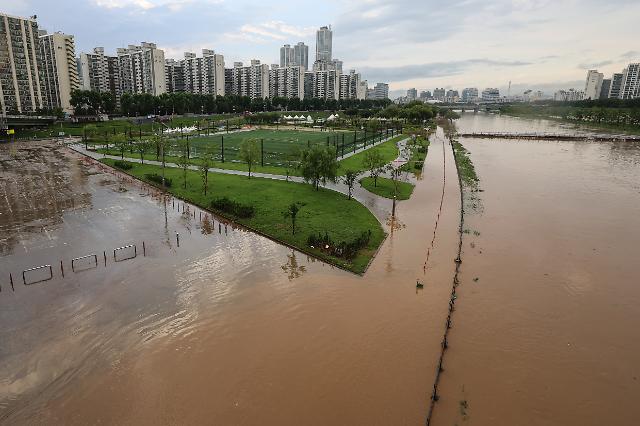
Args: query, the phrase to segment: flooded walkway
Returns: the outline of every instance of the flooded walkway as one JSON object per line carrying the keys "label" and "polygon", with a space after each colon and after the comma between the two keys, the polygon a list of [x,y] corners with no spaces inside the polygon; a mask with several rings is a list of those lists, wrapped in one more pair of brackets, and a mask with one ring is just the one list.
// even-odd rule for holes
{"label": "flooded walkway", "polygon": [[[10,424],[85,424],[89,423],[148,424],[180,423],[263,424],[420,424],[424,422],[447,308],[455,257],[459,195],[451,151],[439,140],[432,141],[423,174],[410,200],[399,203],[397,221],[389,224],[391,232],[364,278],[325,265],[260,236],[225,225],[217,218],[207,225],[191,205],[185,213],[137,184],[121,180],[63,148],[46,146],[60,158],[51,192],[67,198],[86,200],[80,207],[56,207],[55,214],[42,212],[37,220],[50,222],[45,235],[33,227],[33,219],[22,220],[15,216],[22,185],[6,179],[1,182],[11,201],[11,210],[2,210],[0,224],[14,236],[0,263],[0,279],[29,265],[49,263],[145,240],[147,256],[92,269],[31,286],[18,285],[15,292],[0,292],[0,422]],[[437,237],[431,249],[434,226],[440,210],[445,160],[447,177]],[[425,289],[416,291],[416,278],[424,279]],[[430,253],[426,276],[423,268],[428,248]],[[180,248],[175,243],[175,232],[180,233]],[[3,152],[2,163],[7,164],[8,153]]]}

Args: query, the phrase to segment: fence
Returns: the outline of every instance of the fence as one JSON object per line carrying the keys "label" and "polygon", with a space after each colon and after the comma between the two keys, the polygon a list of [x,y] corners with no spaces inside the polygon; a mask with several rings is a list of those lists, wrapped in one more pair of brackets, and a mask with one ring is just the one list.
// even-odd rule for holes
{"label": "fence", "polygon": [[[295,138],[259,139],[260,157],[258,161],[261,166],[292,167],[298,165],[300,150],[314,146],[332,147],[335,151],[337,159],[399,134],[394,128],[375,131],[363,130],[355,130],[351,132],[334,132],[325,136],[326,132],[308,132],[308,136],[302,132],[298,132]],[[240,133],[227,135],[223,134],[209,135],[204,134],[180,136],[170,139],[163,149],[166,161],[175,162],[178,157],[186,156],[190,159],[198,159],[207,155],[214,161],[236,163],[243,162],[240,155],[240,147],[245,137]],[[142,155],[158,161],[162,160],[160,146],[147,146],[143,151]],[[137,158],[140,154],[139,147],[136,141],[130,140],[124,152],[128,158]],[[112,155],[119,155],[124,154],[112,145],[107,145],[107,152]]]}

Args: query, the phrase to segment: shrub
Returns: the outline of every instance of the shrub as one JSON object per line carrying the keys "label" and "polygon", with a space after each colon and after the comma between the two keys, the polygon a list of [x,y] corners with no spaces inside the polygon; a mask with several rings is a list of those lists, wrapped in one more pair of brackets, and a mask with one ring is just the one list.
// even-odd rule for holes
{"label": "shrub", "polygon": [[360,236],[349,242],[342,241],[336,244],[331,239],[326,232],[323,236],[321,233],[315,234],[310,234],[307,240],[307,244],[312,248],[316,248],[331,255],[339,258],[343,258],[347,260],[352,260],[357,254],[359,250],[365,247],[369,244],[371,236],[371,231],[369,230],[363,232]]}
{"label": "shrub", "polygon": [[130,170],[132,167],[133,169],[133,164],[123,161],[122,161],[119,160],[114,162],[114,166],[120,169],[125,170]]}
{"label": "shrub", "polygon": [[414,168],[418,170],[422,170],[424,163],[425,162],[420,161],[416,161],[414,164]]}
{"label": "shrub", "polygon": [[227,197],[223,197],[221,198],[217,198],[211,201],[211,207],[219,211],[230,214],[239,218],[250,218],[254,216],[255,212],[254,206],[242,204],[230,199]]}
{"label": "shrub", "polygon": [[[144,175],[145,179],[146,179],[157,184],[162,185],[162,176],[155,173],[149,173]],[[165,182],[164,186],[168,188],[171,187],[172,183],[172,179],[166,178],[165,177]]]}

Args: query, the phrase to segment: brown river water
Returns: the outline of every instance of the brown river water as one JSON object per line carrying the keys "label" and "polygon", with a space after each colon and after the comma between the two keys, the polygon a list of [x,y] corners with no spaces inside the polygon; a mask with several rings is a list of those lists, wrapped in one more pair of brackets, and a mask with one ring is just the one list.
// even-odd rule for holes
{"label": "brown river water", "polygon": [[[116,177],[55,144],[0,146],[0,424],[424,424],[446,317],[457,250],[459,194],[452,152],[440,134],[432,139],[424,173],[410,200],[399,203],[397,218],[377,256],[363,278],[337,269],[249,232],[200,218],[200,210],[189,207],[187,214],[149,189]],[[639,414],[640,316],[636,245],[640,240],[640,147],[631,144],[463,139],[481,179],[481,208],[466,215],[461,282],[432,424],[532,424],[635,424]],[[480,114],[464,114],[457,126],[463,131],[578,131],[567,125]],[[21,270],[51,263],[54,279],[24,286]],[[138,258],[114,263],[112,249],[136,243]],[[96,253],[98,267],[83,259],[81,272],[70,271],[71,258]],[[416,278],[424,279],[424,289],[416,291]],[[15,291],[9,285],[8,273],[13,275]],[[65,264],[65,277],[61,277],[60,260]]]}

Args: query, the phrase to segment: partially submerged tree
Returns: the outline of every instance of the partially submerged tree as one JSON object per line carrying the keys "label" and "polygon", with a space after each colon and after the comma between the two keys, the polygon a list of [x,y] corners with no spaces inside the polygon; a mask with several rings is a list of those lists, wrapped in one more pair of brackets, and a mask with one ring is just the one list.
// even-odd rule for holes
{"label": "partially submerged tree", "polygon": [[360,173],[352,170],[347,170],[345,174],[342,179],[344,183],[348,186],[348,199],[351,201],[353,188],[357,179]]}
{"label": "partially submerged tree", "polygon": [[249,174],[249,179],[251,176],[251,171],[254,165],[259,161],[261,154],[260,146],[257,139],[253,138],[251,139],[247,139],[242,142],[240,146],[240,150],[239,155],[243,162],[247,163]]}
{"label": "partially submerged tree", "polygon": [[363,165],[369,170],[371,176],[374,180],[374,187],[377,186],[377,179],[384,169],[385,163],[384,159],[381,154],[379,150],[375,149],[371,149],[367,151],[366,150],[363,161]]}

